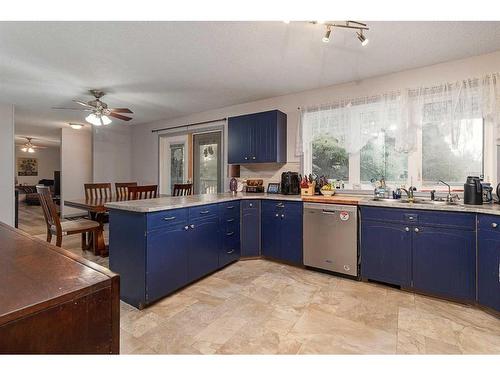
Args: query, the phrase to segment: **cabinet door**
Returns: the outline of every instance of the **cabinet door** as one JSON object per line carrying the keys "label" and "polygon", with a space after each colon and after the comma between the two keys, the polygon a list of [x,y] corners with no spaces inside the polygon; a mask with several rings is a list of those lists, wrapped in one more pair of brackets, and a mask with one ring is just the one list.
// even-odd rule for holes
{"label": "cabinet door", "polygon": [[202,220],[196,220],[191,222],[189,232],[188,272],[189,281],[193,281],[214,271],[218,268],[218,256],[221,245],[220,240],[219,219],[216,217]]}
{"label": "cabinet door", "polygon": [[478,274],[478,301],[480,304],[500,311],[500,232],[484,230],[480,229],[478,233],[478,268],[477,266]]}
{"label": "cabinet door", "polygon": [[254,154],[251,156],[254,162],[264,163],[277,162],[277,111],[270,111],[257,114],[254,119],[253,123],[254,129]]}
{"label": "cabinet door", "polygon": [[464,300],[474,300],[475,290],[475,232],[466,230],[425,227],[413,227],[413,249],[412,253],[413,263],[413,285],[415,289],[440,296]]}
{"label": "cabinet door", "polygon": [[255,257],[260,255],[260,202],[257,200],[252,200],[244,203],[241,215],[241,256],[246,257]]}
{"label": "cabinet door", "polygon": [[250,158],[253,153],[253,129],[251,120],[249,116],[245,115],[246,116],[241,116],[229,118],[228,123],[228,164],[239,164],[251,162]]}
{"label": "cabinet door", "polygon": [[410,228],[401,224],[368,221],[364,220],[361,226],[361,274],[363,278],[379,281],[402,286],[410,286],[411,282],[411,244],[412,244]]}
{"label": "cabinet door", "polygon": [[147,258],[146,289],[147,301],[151,302],[167,295],[187,284],[188,280],[188,230],[185,229],[186,224],[179,224],[154,231],[149,233],[147,239]]}
{"label": "cabinet door", "polygon": [[280,259],[299,265],[303,265],[303,212],[301,203],[294,203],[286,202],[282,213],[280,217],[281,219],[281,230]]}
{"label": "cabinet door", "polygon": [[261,230],[262,236],[261,249],[262,255],[278,259],[280,258],[281,226],[281,215],[283,212],[282,208],[277,207],[277,202],[273,201],[262,201]]}

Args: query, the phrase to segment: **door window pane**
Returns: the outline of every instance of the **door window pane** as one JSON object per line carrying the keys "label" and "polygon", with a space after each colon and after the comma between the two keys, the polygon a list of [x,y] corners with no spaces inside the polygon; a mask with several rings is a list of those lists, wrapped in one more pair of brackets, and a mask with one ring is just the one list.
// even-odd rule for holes
{"label": "door window pane", "polygon": [[483,119],[465,119],[452,126],[445,123],[430,123],[424,124],[422,131],[422,172],[424,185],[432,185],[436,184],[438,180],[443,180],[449,183],[457,185],[463,184],[469,175],[480,176],[483,174]]}
{"label": "door window pane", "polygon": [[195,193],[200,194],[213,194],[221,191],[221,132],[215,132],[213,133],[209,133],[194,135],[195,158],[194,159],[194,181]]}
{"label": "door window pane", "polygon": [[170,144],[170,162],[171,184],[170,188],[173,193],[173,188],[175,184],[180,184],[184,183],[184,144]]}
{"label": "door window pane", "polygon": [[401,183],[405,183],[408,176],[408,157],[407,153],[396,150],[396,139],[391,130],[382,130],[373,134],[373,138],[362,148],[360,155],[360,175],[362,183],[367,183],[374,179],[378,179],[383,178],[387,181]]}

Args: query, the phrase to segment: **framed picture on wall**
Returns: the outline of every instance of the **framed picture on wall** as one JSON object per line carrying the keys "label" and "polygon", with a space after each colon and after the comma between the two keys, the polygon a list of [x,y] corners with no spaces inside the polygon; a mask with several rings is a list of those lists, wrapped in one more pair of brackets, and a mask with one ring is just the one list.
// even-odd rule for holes
{"label": "framed picture on wall", "polygon": [[18,172],[18,176],[38,176],[38,162],[36,158],[18,158],[17,160]]}

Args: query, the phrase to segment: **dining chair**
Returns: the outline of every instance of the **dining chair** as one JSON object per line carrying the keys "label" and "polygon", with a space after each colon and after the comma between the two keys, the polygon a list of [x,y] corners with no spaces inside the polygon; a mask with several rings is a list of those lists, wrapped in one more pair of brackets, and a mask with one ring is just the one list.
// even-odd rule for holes
{"label": "dining chair", "polygon": [[84,183],[85,197],[87,199],[96,199],[111,198],[112,196],[111,187],[111,183],[86,183],[85,185]]}
{"label": "dining chair", "polygon": [[101,229],[100,223],[96,221],[85,219],[80,219],[68,221],[61,221],[57,212],[56,206],[53,200],[49,187],[41,186],[37,186],[37,192],[39,196],[40,203],[42,207],[45,220],[47,227],[47,242],[51,242],[53,234],[56,236],[56,246],[61,247],[62,241],[62,237],[66,235],[81,234],[82,236],[82,250],[87,250],[87,245],[86,234],[91,233],[93,251],[96,252],[96,240],[98,233]]}
{"label": "dining chair", "polygon": [[142,186],[132,186],[128,188],[128,199],[130,200],[147,199],[156,198],[157,196],[157,191],[158,185],[146,185]]}
{"label": "dining chair", "polygon": [[128,197],[128,188],[137,186],[137,182],[127,182],[125,183],[115,183],[116,198],[119,199],[123,199]]}
{"label": "dining chair", "polygon": [[192,193],[192,184],[190,183],[186,183],[188,184],[174,184],[174,186],[172,196],[184,196],[191,195]]}

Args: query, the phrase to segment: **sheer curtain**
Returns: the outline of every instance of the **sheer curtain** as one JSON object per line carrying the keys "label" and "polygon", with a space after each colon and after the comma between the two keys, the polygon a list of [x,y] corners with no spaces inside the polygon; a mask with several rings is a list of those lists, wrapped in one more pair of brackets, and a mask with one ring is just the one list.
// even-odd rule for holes
{"label": "sheer curtain", "polygon": [[439,123],[441,132],[450,138],[452,145],[457,146],[460,138],[464,136],[463,131],[468,131],[469,127],[464,126],[464,122],[483,117],[486,126],[494,127],[496,134],[500,134],[499,108],[500,104],[499,72],[480,77],[428,87],[401,90],[368,97],[342,99],[327,105],[323,105],[301,109],[297,134],[296,147],[296,156],[303,156],[310,152],[311,142],[319,135],[331,135],[350,154],[358,153],[380,130],[391,130],[395,137],[396,147],[399,151],[410,152],[416,148],[418,134],[424,123]]}

